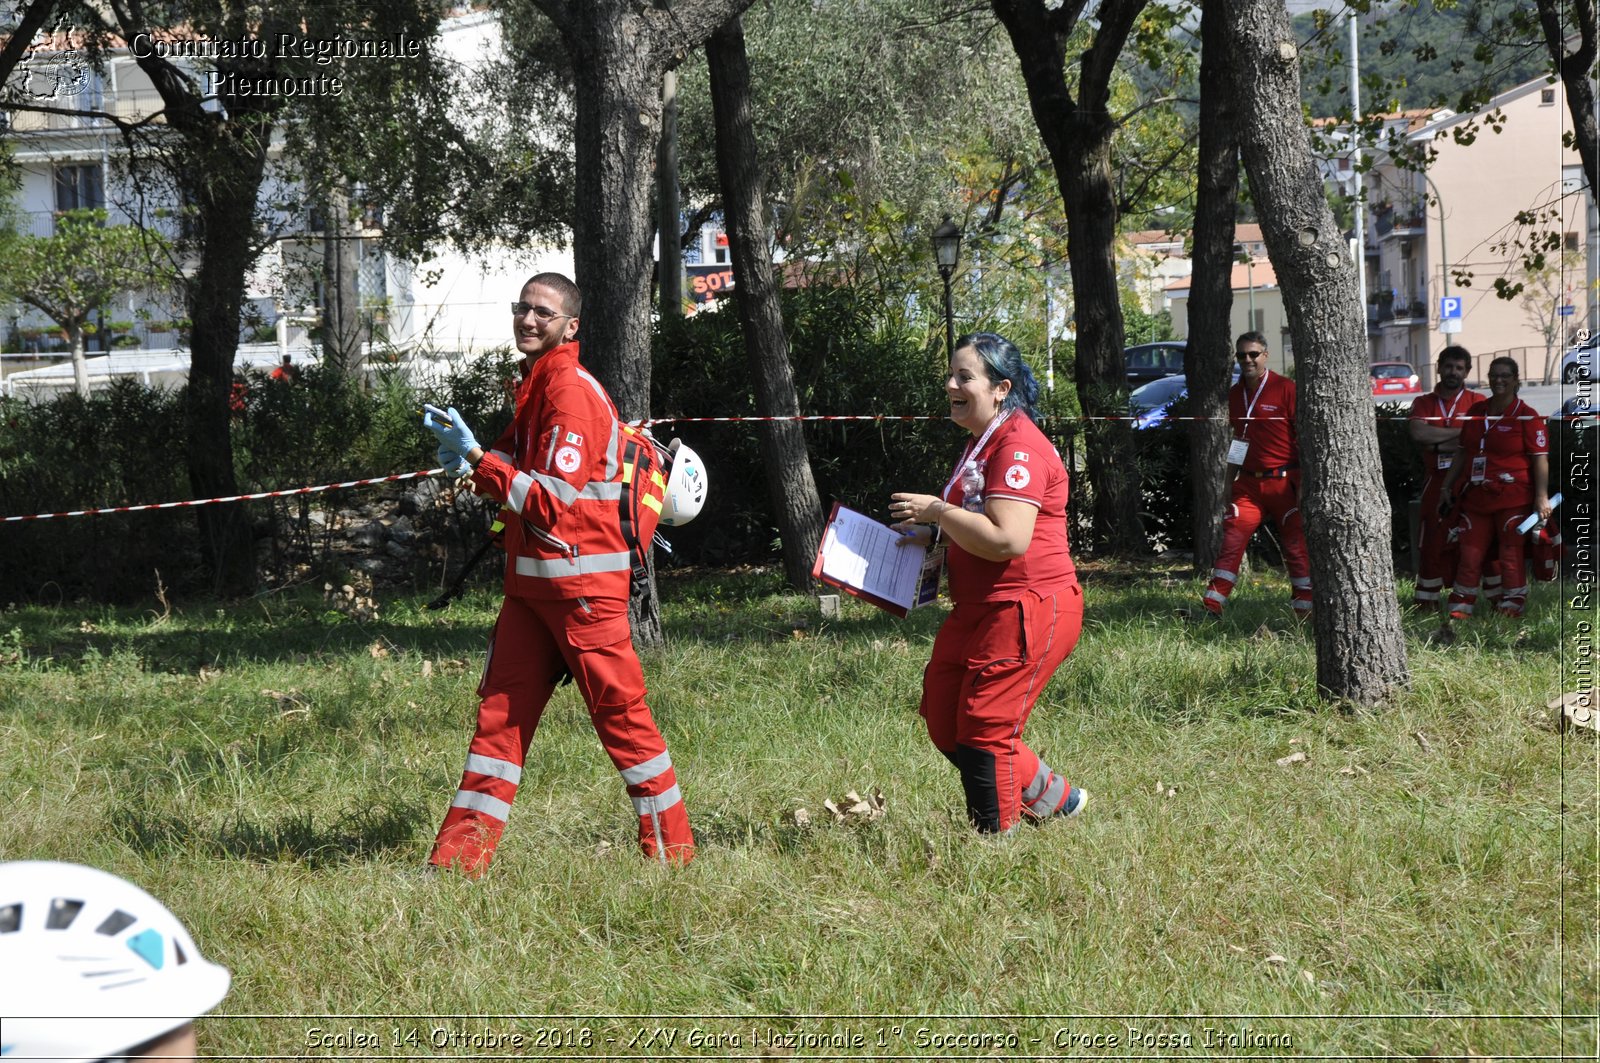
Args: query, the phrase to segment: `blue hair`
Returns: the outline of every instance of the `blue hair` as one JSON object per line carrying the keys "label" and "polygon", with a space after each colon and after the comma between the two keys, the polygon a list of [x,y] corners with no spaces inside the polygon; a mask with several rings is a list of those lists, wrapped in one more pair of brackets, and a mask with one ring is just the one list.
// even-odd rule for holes
{"label": "blue hair", "polygon": [[1036,424],[1040,420],[1035,405],[1039,392],[1039,385],[1031,370],[1011,341],[995,333],[980,332],[961,336],[956,341],[955,350],[970,347],[976,352],[984,364],[987,377],[993,385],[1008,380],[1012,386],[1002,404],[1002,410],[1022,409]]}

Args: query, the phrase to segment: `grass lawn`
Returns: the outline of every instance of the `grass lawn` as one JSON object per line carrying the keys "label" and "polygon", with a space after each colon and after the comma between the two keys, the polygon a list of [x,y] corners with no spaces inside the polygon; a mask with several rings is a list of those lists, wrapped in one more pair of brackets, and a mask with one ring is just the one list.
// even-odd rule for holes
{"label": "grass lawn", "polygon": [[[203,1051],[240,1057],[867,1058],[1269,1055],[1595,1057],[1597,997],[1596,735],[1553,730],[1544,703],[1593,679],[1583,623],[1556,585],[1537,585],[1528,620],[1458,623],[1453,645],[1431,639],[1438,621],[1406,617],[1413,687],[1379,712],[1346,714],[1317,702],[1310,636],[1291,621],[1282,577],[1248,577],[1221,624],[1184,625],[1174,612],[1198,602],[1200,582],[1151,568],[1088,577],[1085,635],[1034,711],[1029,743],[1093,797],[1084,816],[986,840],[967,829],[956,772],[929,745],[915,713],[921,674],[943,607],[900,621],[851,600],[824,622],[813,597],[783,593],[773,572],[662,579],[670,651],[645,655],[652,705],[667,737],[701,846],[690,868],[669,872],[635,855],[631,809],[571,687],[558,691],[536,739],[508,833],[484,881],[418,874],[462,768],[494,593],[478,590],[441,615],[421,610],[427,595],[383,601],[376,619],[355,620],[310,592],[171,611],[25,607],[0,614],[0,855],[84,861],[130,877],[163,899],[235,978],[230,996],[200,1028]],[[834,820],[823,801],[880,790],[884,814]]]}

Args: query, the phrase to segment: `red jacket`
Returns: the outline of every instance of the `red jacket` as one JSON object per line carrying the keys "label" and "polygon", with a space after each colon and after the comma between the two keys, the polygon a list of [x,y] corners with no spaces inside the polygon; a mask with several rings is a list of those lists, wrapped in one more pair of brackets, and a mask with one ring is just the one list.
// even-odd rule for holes
{"label": "red jacket", "polygon": [[483,492],[505,504],[506,595],[530,599],[627,598],[633,557],[622,531],[620,513],[623,478],[624,429],[612,401],[600,383],[579,364],[577,343],[566,343],[536,360],[519,390],[519,405],[513,422],[481,459],[471,479]]}

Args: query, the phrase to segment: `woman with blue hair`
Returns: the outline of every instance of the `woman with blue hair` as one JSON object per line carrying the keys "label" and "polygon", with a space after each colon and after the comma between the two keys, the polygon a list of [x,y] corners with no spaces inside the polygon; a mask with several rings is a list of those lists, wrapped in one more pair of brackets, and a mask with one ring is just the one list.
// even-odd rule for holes
{"label": "woman with blue hair", "polygon": [[1013,343],[994,333],[975,333],[958,339],[945,383],[952,420],[972,436],[940,494],[894,493],[890,510],[907,542],[948,543],[949,594],[955,605],[939,630],[924,677],[920,711],[934,745],[959,769],[970,820],[980,833],[1005,832],[1022,820],[1078,815],[1089,795],[1052,771],[1021,739],[1022,730],[1044,686],[1075,646],[1082,625],[1082,594],[1069,551],[1067,524],[1068,475],[1056,450],[1036,424],[1038,384]]}

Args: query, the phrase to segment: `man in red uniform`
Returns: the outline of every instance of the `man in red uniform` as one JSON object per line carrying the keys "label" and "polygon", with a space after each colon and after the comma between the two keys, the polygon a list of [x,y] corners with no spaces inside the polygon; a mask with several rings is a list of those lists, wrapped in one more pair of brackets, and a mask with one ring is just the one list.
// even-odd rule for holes
{"label": "man in red uniform", "polygon": [[1474,613],[1483,561],[1496,540],[1504,593],[1496,609],[1506,616],[1519,617],[1524,614],[1528,592],[1525,558],[1525,536],[1516,529],[1532,510],[1542,520],[1549,520],[1552,510],[1548,496],[1548,435],[1544,419],[1518,396],[1519,374],[1515,359],[1500,356],[1490,363],[1488,374],[1491,395],[1468,410],[1460,441],[1460,452],[1441,489],[1440,510],[1456,504],[1460,557],[1448,605],[1451,619],[1466,619]]}
{"label": "man in red uniform", "polygon": [[[592,723],[624,782],[638,816],[640,845],[646,857],[681,864],[693,858],[694,839],[666,746],[646,703],[642,669],[632,646],[627,607],[633,557],[619,518],[622,485],[632,476],[623,459],[622,423],[605,389],[577,361],[581,291],[562,274],[540,274],[528,280],[512,309],[516,347],[525,357],[515,420],[487,452],[479,446],[455,410],[428,409],[424,422],[440,438],[440,461],[448,469],[470,474],[474,489],[505,504],[505,600],[490,641],[477,724],[459,789],[438,834],[429,863],[443,868],[457,862],[472,876],[486,870],[508,817],[534,731],[557,682],[570,673],[590,711]],[[659,513],[661,488],[649,500]]]}
{"label": "man in red uniform", "polygon": [[1440,490],[1457,452],[1467,410],[1486,396],[1463,386],[1471,365],[1471,354],[1462,346],[1448,346],[1439,353],[1436,369],[1438,381],[1433,391],[1414,400],[1409,417],[1409,436],[1421,446],[1424,481],[1420,502],[1420,531],[1414,602],[1418,608],[1440,609],[1442,588],[1447,581],[1453,582],[1459,552],[1454,542],[1449,541],[1448,532],[1451,522],[1439,514]]}
{"label": "man in red uniform", "polygon": [[1224,520],[1222,544],[1210,584],[1202,599],[1209,613],[1220,616],[1235,584],[1248,541],[1268,514],[1277,526],[1292,590],[1292,606],[1298,619],[1308,618],[1313,603],[1310,569],[1299,502],[1301,477],[1296,432],[1297,401],[1294,381],[1266,369],[1268,349],[1263,333],[1250,330],[1236,340],[1236,356],[1240,365],[1240,379],[1229,391],[1229,415],[1234,437],[1227,460],[1235,473],[1229,510]]}

